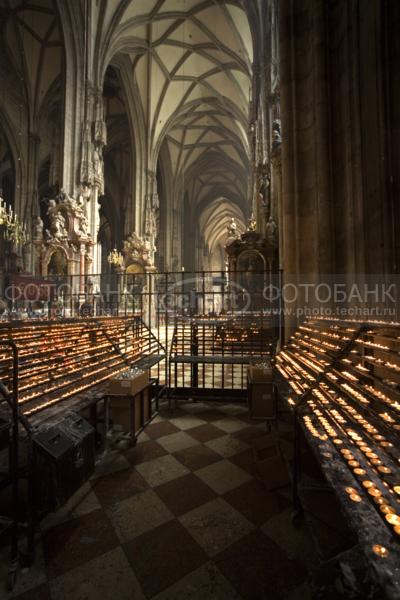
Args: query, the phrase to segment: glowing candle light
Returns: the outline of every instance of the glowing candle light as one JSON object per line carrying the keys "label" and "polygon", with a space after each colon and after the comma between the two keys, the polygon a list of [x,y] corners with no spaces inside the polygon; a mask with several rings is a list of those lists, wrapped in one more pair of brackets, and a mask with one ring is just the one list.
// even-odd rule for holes
{"label": "glowing candle light", "polygon": [[385,515],[385,518],[389,524],[397,526],[400,526],[400,518],[397,514],[389,513]]}
{"label": "glowing candle light", "polygon": [[377,469],[380,473],[387,474],[391,474],[392,472],[390,468],[386,466],[382,465],[384,466],[378,466],[378,469]]}
{"label": "glowing candle light", "polygon": [[390,505],[384,504],[379,507],[381,512],[386,515],[389,514],[395,514],[395,511]]}
{"label": "glowing candle light", "polygon": [[364,469],[360,468],[355,468],[354,471],[355,474],[359,476],[365,475],[366,473],[366,471]]}
{"label": "glowing candle light", "polygon": [[373,552],[378,556],[382,558],[387,558],[389,555],[389,551],[383,546],[378,544],[374,544],[372,548]]}
{"label": "glowing candle light", "polygon": [[362,498],[356,493],[350,495],[350,499],[354,502],[361,502],[362,500]]}
{"label": "glowing candle light", "polygon": [[367,489],[372,488],[374,485],[372,481],[368,480],[364,480],[363,482],[362,480],[362,485]]}

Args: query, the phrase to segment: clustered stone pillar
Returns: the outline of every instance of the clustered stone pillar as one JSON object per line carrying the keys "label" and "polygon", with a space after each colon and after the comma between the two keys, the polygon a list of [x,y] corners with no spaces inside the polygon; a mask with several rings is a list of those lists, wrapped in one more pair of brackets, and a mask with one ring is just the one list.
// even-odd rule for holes
{"label": "clustered stone pillar", "polygon": [[89,265],[93,273],[101,273],[101,251],[97,239],[100,224],[99,205],[99,196],[104,194],[104,175],[103,148],[107,142],[107,135],[103,103],[102,88],[95,89],[88,85],[86,104],[86,121],[83,128],[82,137],[82,152],[80,168],[80,194],[85,199],[88,207],[89,232],[93,242],[93,248],[92,261]]}
{"label": "clustered stone pillar", "polygon": [[[286,281],[296,283],[319,283],[328,275],[332,283],[341,274],[349,281],[364,282],[376,274],[397,272],[399,252],[394,241],[399,224],[399,210],[394,201],[393,188],[399,189],[400,170],[393,165],[392,158],[399,155],[399,129],[398,125],[399,75],[394,58],[399,56],[398,30],[400,6],[397,2],[363,2],[342,0],[332,3],[322,0],[282,1],[280,5],[280,55],[282,146],[282,262]],[[304,300],[300,294],[297,305],[302,307]]]}

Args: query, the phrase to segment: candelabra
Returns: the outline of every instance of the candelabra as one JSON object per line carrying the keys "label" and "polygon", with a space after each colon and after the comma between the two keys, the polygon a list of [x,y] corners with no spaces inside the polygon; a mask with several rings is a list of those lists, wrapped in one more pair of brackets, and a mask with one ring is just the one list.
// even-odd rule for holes
{"label": "candelabra", "polygon": [[0,195],[0,225],[3,229],[3,234],[5,239],[17,245],[21,245],[27,241],[25,225],[21,223],[17,214],[13,213],[13,209],[7,206],[3,198]]}
{"label": "candelabra", "polygon": [[123,255],[115,248],[109,253],[107,261],[108,259],[109,264],[113,265],[116,267],[121,267],[123,264],[124,259]]}

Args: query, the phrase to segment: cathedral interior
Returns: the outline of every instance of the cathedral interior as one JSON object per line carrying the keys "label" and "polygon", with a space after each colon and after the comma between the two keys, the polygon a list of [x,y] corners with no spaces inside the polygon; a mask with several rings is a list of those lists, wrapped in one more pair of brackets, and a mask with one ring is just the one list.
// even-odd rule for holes
{"label": "cathedral interior", "polygon": [[26,600],[323,600],[400,600],[400,35],[400,0],[0,0],[0,549],[0,598]]}

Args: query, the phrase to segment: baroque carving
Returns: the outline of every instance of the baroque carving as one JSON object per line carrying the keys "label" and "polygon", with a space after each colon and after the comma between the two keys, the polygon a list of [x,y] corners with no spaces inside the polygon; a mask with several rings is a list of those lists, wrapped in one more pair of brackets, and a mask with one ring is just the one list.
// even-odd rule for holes
{"label": "baroque carving", "polygon": [[152,248],[149,240],[143,239],[134,232],[124,241],[123,248],[123,253],[125,257],[125,266],[127,267],[134,263],[138,264],[144,267],[153,267],[152,254]]}
{"label": "baroque carving", "polygon": [[66,221],[55,200],[51,199],[49,201],[47,213],[49,217],[50,221],[50,236],[55,239],[60,240],[67,239],[68,235],[66,228]]}
{"label": "baroque carving", "polygon": [[87,263],[90,264],[90,260],[92,241],[88,232],[88,220],[85,210],[82,195],[76,200],[62,190],[55,198],[48,201],[47,215],[51,226],[43,232],[43,220],[39,217],[35,217],[33,224],[33,240],[36,252],[38,271],[46,275],[46,269],[52,255],[59,249],[63,252],[72,270],[72,263],[78,261],[81,250],[85,253]]}

